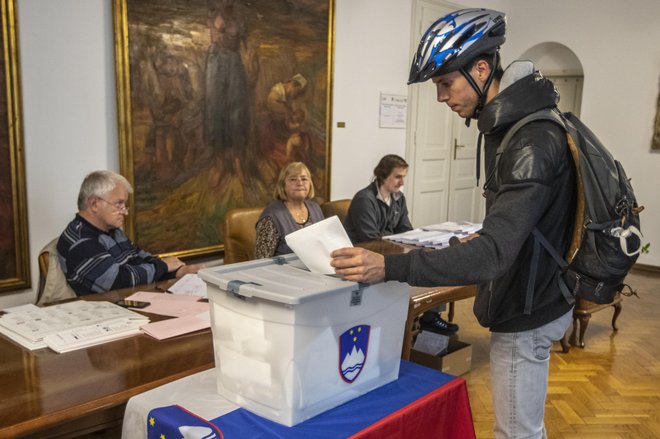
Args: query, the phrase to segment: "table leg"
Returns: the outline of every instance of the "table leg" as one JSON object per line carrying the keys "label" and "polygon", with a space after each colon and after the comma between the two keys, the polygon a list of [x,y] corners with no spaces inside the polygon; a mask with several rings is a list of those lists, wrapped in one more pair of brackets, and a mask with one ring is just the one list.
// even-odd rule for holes
{"label": "table leg", "polygon": [[452,300],[449,304],[448,320],[449,322],[453,322],[455,311],[455,302],[453,301]]}
{"label": "table leg", "polygon": [[579,348],[584,348],[585,345],[584,340],[584,335],[588,326],[589,321],[591,316],[590,312],[589,314],[585,314],[579,317],[580,325],[579,334],[579,338],[577,346],[581,347]]}
{"label": "table leg", "polygon": [[568,353],[570,349],[569,337],[568,333],[569,331],[568,329],[560,341],[560,343],[562,347],[562,352],[564,353]]}
{"label": "table leg", "polygon": [[410,360],[410,356],[413,344],[413,332],[416,316],[417,315],[408,315],[405,325],[404,337],[403,341],[401,358],[404,360]]}
{"label": "table leg", "polygon": [[569,340],[570,345],[575,346],[579,345],[578,344],[577,335],[579,327],[579,319],[575,316],[574,315],[573,326],[573,327]]}
{"label": "table leg", "polygon": [[613,305],[614,309],[614,312],[612,320],[612,326],[614,331],[618,331],[618,327],[616,326],[616,322],[622,310],[622,303],[620,302]]}

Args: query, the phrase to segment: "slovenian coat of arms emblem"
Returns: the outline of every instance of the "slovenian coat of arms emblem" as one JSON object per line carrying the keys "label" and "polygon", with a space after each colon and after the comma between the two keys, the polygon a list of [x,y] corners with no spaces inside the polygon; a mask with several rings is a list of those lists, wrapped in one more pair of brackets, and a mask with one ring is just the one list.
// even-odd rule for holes
{"label": "slovenian coat of arms emblem", "polygon": [[359,375],[363,368],[366,361],[370,334],[370,325],[359,325],[349,329],[339,336],[339,369],[342,379],[348,383],[352,383]]}

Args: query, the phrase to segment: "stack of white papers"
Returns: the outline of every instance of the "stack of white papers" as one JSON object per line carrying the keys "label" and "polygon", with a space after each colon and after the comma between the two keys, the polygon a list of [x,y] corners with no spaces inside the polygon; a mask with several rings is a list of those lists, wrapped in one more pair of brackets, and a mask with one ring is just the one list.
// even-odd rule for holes
{"label": "stack of white papers", "polygon": [[465,222],[447,222],[426,226],[402,233],[383,237],[385,239],[405,244],[425,247],[437,249],[448,247],[450,239],[455,236],[459,238],[465,237],[476,232],[482,228],[482,224],[478,223]]}
{"label": "stack of white papers", "polygon": [[81,300],[42,308],[32,305],[24,306],[6,310],[7,314],[0,317],[0,333],[31,350],[50,347],[57,352],[66,352],[125,337],[139,333],[139,327],[149,322],[147,317],[109,302]]}

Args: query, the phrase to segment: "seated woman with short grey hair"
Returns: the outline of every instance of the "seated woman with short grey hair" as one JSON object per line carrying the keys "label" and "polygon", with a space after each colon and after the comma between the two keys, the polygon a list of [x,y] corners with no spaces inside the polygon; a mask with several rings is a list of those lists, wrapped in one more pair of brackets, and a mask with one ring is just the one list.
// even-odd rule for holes
{"label": "seated woman with short grey hair", "polygon": [[311,200],[315,194],[310,172],[306,165],[301,162],[293,162],[281,170],[274,192],[275,200],[266,207],[257,222],[256,231],[255,257],[262,258],[291,253],[292,251],[285,242],[285,236],[295,231],[324,219],[320,206],[315,202]]}

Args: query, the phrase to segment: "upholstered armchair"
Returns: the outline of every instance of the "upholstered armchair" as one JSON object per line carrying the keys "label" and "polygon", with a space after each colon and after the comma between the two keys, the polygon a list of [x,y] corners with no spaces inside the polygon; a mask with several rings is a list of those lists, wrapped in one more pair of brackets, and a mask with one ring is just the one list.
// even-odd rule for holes
{"label": "upholstered armchair", "polygon": [[256,223],[264,207],[251,207],[249,208],[234,208],[229,210],[226,214],[223,226],[224,244],[224,263],[228,264],[255,259]]}
{"label": "upholstered armchair", "polygon": [[57,244],[59,236],[47,243],[39,253],[38,259],[39,271],[39,285],[35,302],[38,305],[44,305],[58,301],[77,297],[75,293],[71,288],[66,281],[65,275],[62,271],[58,259]]}
{"label": "upholstered armchair", "polygon": [[348,211],[352,199],[339,199],[341,200],[327,201],[321,204],[321,208],[325,218],[328,218],[334,215],[337,215],[343,225],[343,223]]}

